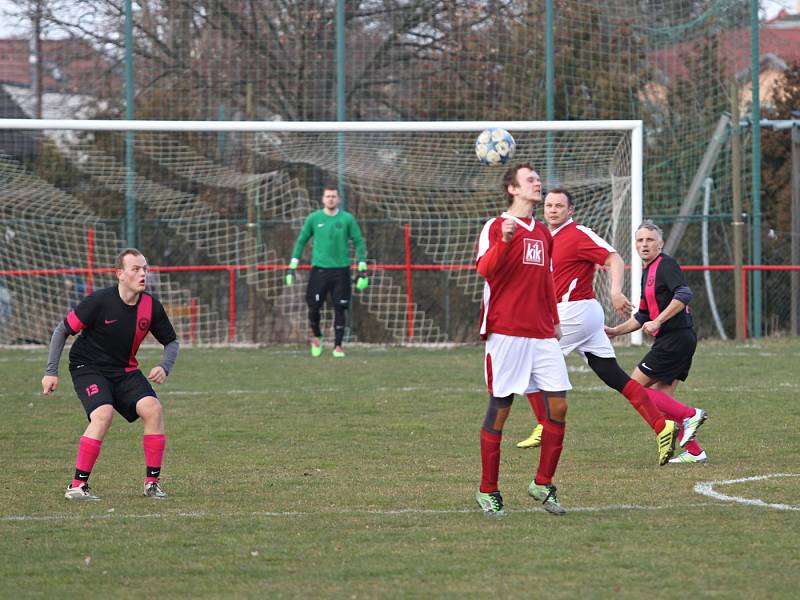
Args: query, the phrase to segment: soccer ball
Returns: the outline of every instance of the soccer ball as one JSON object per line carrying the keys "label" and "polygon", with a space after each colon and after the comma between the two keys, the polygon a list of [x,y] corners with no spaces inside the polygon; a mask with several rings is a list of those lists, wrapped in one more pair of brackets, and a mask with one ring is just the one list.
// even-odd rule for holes
{"label": "soccer ball", "polygon": [[492,166],[505,164],[513,157],[516,145],[514,140],[510,133],[502,128],[493,127],[485,130],[477,137],[475,144],[475,149],[478,159],[483,163]]}

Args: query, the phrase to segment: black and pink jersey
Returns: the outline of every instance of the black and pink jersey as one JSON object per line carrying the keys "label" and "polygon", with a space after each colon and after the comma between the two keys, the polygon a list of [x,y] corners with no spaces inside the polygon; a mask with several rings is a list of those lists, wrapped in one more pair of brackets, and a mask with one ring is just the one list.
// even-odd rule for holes
{"label": "black and pink jersey", "polygon": [[[633,316],[641,323],[653,320],[670,304],[678,288],[689,287],[679,264],[671,257],[662,253],[643,270],[641,283],[642,293],[640,301],[639,311]],[[687,304],[684,310],[676,314],[662,324],[659,334],[678,329],[693,327],[693,320],[690,308]]]}
{"label": "black and pink jersey", "polygon": [[90,367],[104,374],[115,375],[136,370],[139,366],[135,355],[148,333],[152,333],[156,340],[165,346],[176,339],[175,331],[161,303],[148,293],[141,293],[137,305],[128,305],[120,298],[117,285],[96,291],[83,299],[68,315],[64,321],[69,334],[80,334],[72,346],[69,356],[71,370],[82,367]]}

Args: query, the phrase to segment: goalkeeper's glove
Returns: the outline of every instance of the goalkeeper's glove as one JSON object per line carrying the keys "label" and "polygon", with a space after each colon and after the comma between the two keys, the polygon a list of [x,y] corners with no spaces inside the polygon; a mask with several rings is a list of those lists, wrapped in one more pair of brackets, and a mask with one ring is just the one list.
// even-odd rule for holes
{"label": "goalkeeper's glove", "polygon": [[295,258],[292,258],[289,265],[289,271],[285,277],[285,283],[287,286],[291,286],[293,282],[295,272],[298,266],[299,260]]}
{"label": "goalkeeper's glove", "polygon": [[356,290],[362,291],[367,288],[368,285],[367,266],[365,262],[359,262],[357,267],[358,273],[356,283]]}

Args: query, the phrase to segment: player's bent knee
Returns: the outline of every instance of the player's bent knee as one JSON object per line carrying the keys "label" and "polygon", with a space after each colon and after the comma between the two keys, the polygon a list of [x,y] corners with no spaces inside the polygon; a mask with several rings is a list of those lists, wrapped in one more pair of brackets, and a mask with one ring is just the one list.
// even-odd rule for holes
{"label": "player's bent knee", "polygon": [[99,406],[90,413],[89,418],[90,421],[93,425],[109,427],[113,419],[113,406],[109,404]]}
{"label": "player's bent knee", "polygon": [[546,409],[548,419],[558,423],[565,423],[568,408],[566,392],[545,392],[545,399]]}
{"label": "player's bent knee", "polygon": [[588,352],[585,355],[589,366],[606,385],[620,392],[621,392],[631,378],[622,370],[615,358],[608,358],[600,357]]}
{"label": "player's bent knee", "polygon": [[500,397],[490,396],[486,414],[484,419],[483,428],[487,431],[497,434],[501,433],[513,402],[513,394],[506,397]]}
{"label": "player's bent knee", "polygon": [[161,403],[156,397],[150,396],[146,396],[138,401],[136,405],[136,411],[139,416],[145,420],[154,419],[161,419],[163,411]]}
{"label": "player's bent knee", "polygon": [[631,374],[631,378],[639,383],[644,386],[647,387],[653,384],[655,380],[641,371],[637,365]]}

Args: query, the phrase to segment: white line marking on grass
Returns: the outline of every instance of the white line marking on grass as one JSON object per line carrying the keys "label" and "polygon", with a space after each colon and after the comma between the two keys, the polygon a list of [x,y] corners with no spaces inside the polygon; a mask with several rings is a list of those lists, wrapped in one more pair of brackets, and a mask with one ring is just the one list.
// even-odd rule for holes
{"label": "white line marking on grass", "polygon": [[[111,512],[91,515],[75,514],[29,515],[9,515],[0,517],[0,522],[42,522],[121,519],[200,518],[261,518],[284,517],[301,517],[325,515],[347,515],[382,516],[462,514],[480,513],[479,508],[447,509],[408,509],[325,510],[306,512],[192,512],[129,514]],[[629,510],[652,511],[682,509],[708,506],[722,508],[726,507],[715,502],[702,503],[650,506],[627,504],[616,504],[593,507],[566,507],[569,512],[582,513]],[[510,507],[507,511],[511,514],[524,513],[545,513],[544,509],[539,507],[519,508]]]}
{"label": "white line marking on grass", "polygon": [[719,500],[735,502],[735,503],[768,508],[773,508],[779,510],[789,510],[796,511],[800,510],[800,506],[796,506],[777,503],[769,503],[759,499],[747,498],[736,496],[725,495],[714,490],[714,486],[730,485],[776,478],[789,477],[798,477],[800,474],[794,474],[781,473],[759,476],[755,476],[729,480],[723,480],[707,482],[698,482],[694,487],[694,491],[699,494]]}
{"label": "white line marking on grass", "polygon": [[[234,389],[215,391],[181,390],[170,390],[163,394],[171,396],[237,396],[244,395],[297,394],[297,388],[271,388],[268,392],[262,388],[253,390],[243,389]],[[429,392],[431,387],[407,386],[401,387],[376,387],[371,390],[376,393],[391,392]],[[303,388],[303,393],[312,393],[319,394],[341,392],[346,392],[350,389],[344,385],[340,387],[322,387],[318,388],[308,387]],[[481,387],[459,388],[449,387],[443,391],[447,393],[484,394],[486,389]],[[41,396],[41,392],[34,395]],[[599,389],[608,390],[604,387]],[[5,396],[0,393],[0,397]]]}

